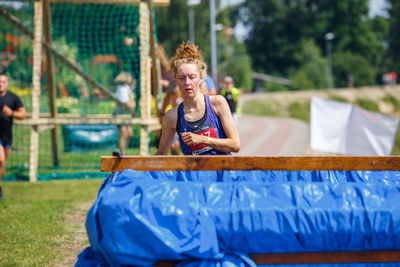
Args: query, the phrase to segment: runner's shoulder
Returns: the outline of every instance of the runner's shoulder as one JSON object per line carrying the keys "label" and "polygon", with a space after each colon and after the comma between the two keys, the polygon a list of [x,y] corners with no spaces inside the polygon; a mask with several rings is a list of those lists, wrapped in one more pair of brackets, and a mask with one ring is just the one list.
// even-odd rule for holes
{"label": "runner's shoulder", "polygon": [[221,95],[210,95],[210,102],[213,106],[222,105],[226,102],[225,98]]}
{"label": "runner's shoulder", "polygon": [[169,109],[165,114],[164,120],[167,120],[168,123],[175,123],[176,125],[177,117],[178,107],[174,107],[174,108]]}

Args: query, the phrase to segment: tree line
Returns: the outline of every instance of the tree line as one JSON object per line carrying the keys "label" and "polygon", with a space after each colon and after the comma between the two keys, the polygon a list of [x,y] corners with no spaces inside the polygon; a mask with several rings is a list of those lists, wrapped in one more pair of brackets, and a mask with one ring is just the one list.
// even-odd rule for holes
{"label": "tree line", "polygon": [[[385,0],[387,5],[387,16],[379,16],[369,17],[369,0],[265,0],[261,1],[245,0],[239,5],[222,7],[220,1],[216,1],[218,8],[216,22],[224,27],[217,32],[219,76],[230,75],[234,77],[237,85],[250,90],[253,84],[252,73],[257,72],[288,78],[293,82],[290,87],[269,83],[265,85],[266,90],[294,90],[327,88],[328,80],[328,52],[331,56],[331,67],[334,87],[346,87],[351,76],[354,87],[381,84],[384,73],[393,72],[400,73],[400,0]],[[169,8],[162,7],[156,9],[158,38],[170,56],[181,42],[188,40],[188,7],[185,0],[173,0]],[[193,7],[195,19],[195,42],[201,49],[207,62],[210,62],[210,44],[209,1],[203,0],[200,5]],[[230,30],[240,23],[246,30],[243,40],[239,40]],[[326,38],[329,32],[334,39]]]}

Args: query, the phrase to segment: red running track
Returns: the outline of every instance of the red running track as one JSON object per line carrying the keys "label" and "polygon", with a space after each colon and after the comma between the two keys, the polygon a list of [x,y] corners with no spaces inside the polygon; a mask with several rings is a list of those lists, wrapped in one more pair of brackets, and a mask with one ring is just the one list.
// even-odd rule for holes
{"label": "red running track", "polygon": [[302,121],[290,118],[278,118],[264,117],[249,115],[243,115],[239,117],[238,126],[241,144],[241,151],[235,155],[244,156],[300,156],[305,155],[309,145],[309,125]]}

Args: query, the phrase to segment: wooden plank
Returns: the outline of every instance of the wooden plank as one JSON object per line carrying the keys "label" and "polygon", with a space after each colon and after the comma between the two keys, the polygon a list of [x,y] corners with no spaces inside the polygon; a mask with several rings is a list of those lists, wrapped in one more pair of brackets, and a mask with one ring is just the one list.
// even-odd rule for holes
{"label": "wooden plank", "polygon": [[[55,64],[54,59],[50,51],[46,48],[46,57],[48,66],[47,73],[48,82],[49,90],[48,96],[49,100],[50,112],[52,118],[56,118],[57,116],[56,104],[55,104],[57,96],[55,85]],[[45,40],[48,44],[52,45],[51,21],[51,9],[49,0],[43,0],[43,6],[44,10],[43,10],[45,26]],[[58,151],[58,134],[57,127],[51,129],[52,154],[53,158],[53,166],[60,166],[59,160]]]}
{"label": "wooden plank", "polygon": [[[364,263],[387,262],[400,262],[400,251],[342,251],[344,252],[337,251],[333,252],[315,252],[293,253],[277,253],[255,254],[250,254],[249,257],[253,260],[256,265],[302,264],[316,264],[327,263],[331,264],[338,263]],[[160,261],[154,265],[161,267],[172,267],[179,263],[179,261]]]}
{"label": "wooden plank", "polygon": [[92,124],[90,125],[97,124],[102,124],[125,125],[130,125],[134,124],[135,125],[152,126],[159,127],[159,120],[156,118],[145,119],[137,118],[121,118],[117,117],[113,118],[114,117],[108,118],[89,118],[85,117],[75,118],[66,118],[58,117],[56,118],[51,118],[27,119],[23,120],[25,121],[20,121],[15,124],[22,125],[63,125]]}
{"label": "wooden plank", "polygon": [[112,156],[101,156],[101,171],[105,172],[116,171],[120,171],[130,168],[139,171],[174,171],[185,170],[189,171],[198,170],[284,170],[288,171],[313,170],[341,170],[345,171],[356,170],[400,170],[400,156],[378,157],[354,157],[346,156],[324,157],[260,157],[238,156],[147,156],[143,157],[139,156],[124,156],[119,158]]}
{"label": "wooden plank", "polygon": [[259,254],[255,254],[249,255],[252,259],[257,265],[276,264],[300,264],[298,263],[306,264],[329,263],[362,263],[385,262],[400,262],[400,251],[336,251],[332,252],[316,252],[294,253],[281,253]]}
{"label": "wooden plank", "polygon": [[291,80],[284,78],[270,75],[266,74],[253,72],[252,76],[255,80],[256,79],[264,81],[269,81],[284,85],[291,86],[292,84]]}
{"label": "wooden plank", "polygon": [[[140,0],[49,0],[52,2],[50,3],[59,4],[65,3],[78,4],[94,4],[115,5],[137,5],[142,1]],[[153,0],[153,4],[157,6],[169,6],[170,4],[170,0]]]}
{"label": "wooden plank", "polygon": [[151,63],[152,61],[151,68],[152,92],[152,96],[155,100],[157,104],[156,105],[156,113],[157,117],[160,117],[159,101],[158,100],[162,97],[157,94],[161,91],[159,80],[160,80],[159,74],[157,70],[159,64],[155,51],[156,46],[155,41],[154,23],[153,12],[153,5],[154,1],[152,0],[148,0],[149,17],[150,37],[150,49]]}
{"label": "wooden plank", "polygon": [[[41,75],[41,64],[42,46],[43,18],[43,6],[41,1],[35,1],[34,4],[34,32],[32,45],[33,47],[32,86],[33,84],[32,93],[32,120],[38,120],[40,113],[40,95],[41,83],[40,79]],[[32,125],[31,129],[30,144],[30,156],[29,175],[29,179],[32,183],[37,181],[37,177],[39,154],[39,130],[38,125]]]}
{"label": "wooden plank", "polygon": [[[114,115],[109,113],[110,114],[88,114],[68,113],[57,113],[57,117],[60,118],[70,118],[77,119],[81,118],[98,119],[111,119],[115,118],[120,119],[132,119],[132,115],[130,114],[118,114]],[[40,117],[43,118],[48,118],[52,117],[50,113],[40,113]],[[27,118],[31,118],[32,117],[32,113],[27,113]],[[156,120],[160,120],[158,118],[154,117],[152,117],[152,119]]]}
{"label": "wooden plank", "polygon": [[[150,49],[149,46],[150,38],[149,11],[148,5],[143,2],[141,2],[139,6],[139,13],[140,17],[139,24],[138,28],[140,33],[140,108],[141,106],[140,118],[144,120],[151,118],[151,59],[149,53]],[[148,137],[149,129],[146,125],[142,125],[140,132],[140,155],[144,156],[149,154],[149,143],[150,139]]]}

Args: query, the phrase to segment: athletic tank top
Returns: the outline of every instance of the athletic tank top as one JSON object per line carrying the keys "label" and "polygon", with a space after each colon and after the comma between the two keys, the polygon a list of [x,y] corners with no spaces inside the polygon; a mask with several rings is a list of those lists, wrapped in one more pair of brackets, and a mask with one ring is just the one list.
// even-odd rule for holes
{"label": "athletic tank top", "polygon": [[180,104],[178,108],[177,133],[178,133],[181,149],[184,155],[230,155],[230,152],[223,152],[216,150],[211,147],[204,144],[193,145],[189,146],[183,142],[180,133],[185,132],[192,132],[196,134],[203,135],[216,138],[227,138],[219,118],[215,113],[211,105],[210,100],[208,95],[205,95],[205,101],[206,109],[202,119],[196,122],[188,122],[185,120],[183,108],[183,103]]}

